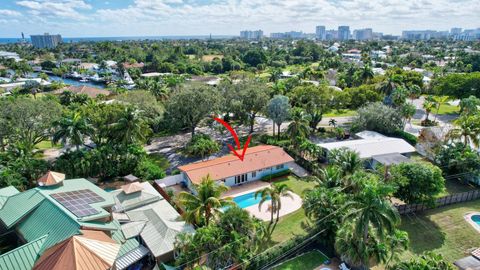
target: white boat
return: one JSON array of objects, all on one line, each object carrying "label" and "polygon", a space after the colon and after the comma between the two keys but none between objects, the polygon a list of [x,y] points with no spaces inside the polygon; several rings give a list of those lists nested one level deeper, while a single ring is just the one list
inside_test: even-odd
[{"label": "white boat", "polygon": [[94,76],[90,76],[87,78],[95,82],[102,82],[105,80],[102,78],[96,73],[97,74],[92,75]]},{"label": "white boat", "polygon": [[69,75],[73,78],[77,79],[82,78],[82,75],[75,71]]},{"label": "white boat", "polygon": [[88,81],[87,77],[83,77],[80,81],[81,82],[88,82],[89,80]]}]

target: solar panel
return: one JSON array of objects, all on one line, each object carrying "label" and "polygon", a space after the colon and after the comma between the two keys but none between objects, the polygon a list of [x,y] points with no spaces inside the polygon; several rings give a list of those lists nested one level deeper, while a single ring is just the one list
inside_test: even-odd
[{"label": "solar panel", "polygon": [[51,195],[52,199],[53,198],[77,217],[83,217],[93,215],[100,212],[95,209],[89,204],[104,201],[102,197],[88,189],[83,189],[85,190],[80,190],[64,192],[56,193]]}]

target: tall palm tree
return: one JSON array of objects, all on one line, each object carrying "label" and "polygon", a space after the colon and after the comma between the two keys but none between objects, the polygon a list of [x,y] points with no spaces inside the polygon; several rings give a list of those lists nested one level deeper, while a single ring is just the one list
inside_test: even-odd
[{"label": "tall palm tree", "polygon": [[295,108],[297,109],[292,110],[291,119],[292,120],[288,126],[286,132],[290,137],[296,146],[301,140],[302,139],[307,137],[309,133],[309,129],[308,122],[304,115],[303,111],[301,109]]},{"label": "tall palm tree", "polygon": [[116,123],[112,124],[112,132],[114,133],[114,137],[118,139],[122,144],[127,145],[138,142],[141,142],[145,140],[146,136],[150,131],[148,126],[146,122],[138,110],[133,107],[129,106],[124,109],[124,110]]},{"label": "tall palm tree", "polygon": [[364,65],[362,69],[359,70],[359,78],[363,84],[367,84],[372,78],[373,80],[374,75],[373,71],[370,65],[366,64],[367,65]]},{"label": "tall palm tree", "polygon": [[178,196],[180,204],[184,206],[185,210],[184,219],[189,223],[199,225],[208,225],[213,217],[214,218],[221,212],[220,208],[234,205],[234,202],[229,198],[221,198],[221,195],[229,188],[222,184],[218,184],[208,175],[203,178],[200,184],[195,186],[195,190],[197,191],[197,195],[186,192],[181,192]]},{"label": "tall palm tree", "polygon": [[[261,190],[258,190],[255,194],[255,199],[260,195],[261,199],[259,203],[259,210],[266,201],[271,200],[271,218],[270,222],[268,226],[270,230],[270,234],[272,234],[279,220],[279,216],[282,205],[281,200],[282,197],[289,197],[293,199],[293,197],[290,192],[292,190],[285,184],[274,185],[265,188]],[[274,213],[276,213],[276,218],[274,222]]]},{"label": "tall palm tree", "polygon": [[61,140],[62,145],[66,145],[67,141],[76,147],[76,150],[79,150],[79,146],[83,144],[87,135],[91,128],[86,119],[80,112],[75,112],[65,115],[55,123],[55,131],[52,138],[53,143],[57,143]]},{"label": "tall palm tree", "polygon": [[449,134],[449,138],[454,139],[459,139],[463,140],[464,145],[467,146],[470,144],[472,144],[477,147],[480,146],[480,117],[477,113],[477,115],[463,115],[453,122],[458,126],[450,131]]},{"label": "tall palm tree", "polygon": [[385,198],[387,192],[388,192],[387,188],[377,186],[367,185],[361,193],[352,201],[348,203],[348,211],[344,218],[345,221],[353,221],[354,225],[354,234],[366,243],[369,239],[370,235],[370,230],[372,227],[377,237],[382,240],[384,239],[386,235],[395,232],[395,229],[400,220],[398,212],[394,206]]}]

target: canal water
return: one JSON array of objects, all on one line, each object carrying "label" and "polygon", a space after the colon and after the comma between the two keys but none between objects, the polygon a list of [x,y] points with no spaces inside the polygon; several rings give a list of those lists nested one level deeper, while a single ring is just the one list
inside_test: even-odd
[{"label": "canal water", "polygon": [[[82,86],[84,85],[92,87],[101,88],[106,88],[106,85],[103,83],[97,83],[89,81],[87,82],[81,82],[78,80],[73,79],[69,78],[62,78],[51,74],[47,74],[51,82],[52,81],[60,81],[68,85],[78,86]],[[39,73],[35,72],[33,74],[32,72],[32,77],[37,77]]]}]

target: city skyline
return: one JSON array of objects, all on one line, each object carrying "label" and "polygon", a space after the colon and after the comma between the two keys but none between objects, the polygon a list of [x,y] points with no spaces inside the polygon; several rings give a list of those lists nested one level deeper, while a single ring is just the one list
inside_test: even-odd
[{"label": "city skyline", "polygon": [[438,1],[386,1],[375,0],[366,2],[362,0],[346,1],[342,0],[298,1],[276,1],[244,0],[239,1],[223,0],[135,0],[113,1],[73,0],[54,1],[36,0],[3,0],[0,9],[0,37],[13,38],[24,32],[27,36],[46,32],[59,33],[66,37],[150,36],[177,35],[237,35],[241,31],[247,29],[261,29],[267,34],[292,30],[314,33],[316,25],[325,25],[327,29],[335,29],[342,25],[350,25],[350,30],[372,28],[376,32],[387,34],[400,35],[403,30],[448,30],[454,27],[460,27],[466,29],[479,27],[477,23],[480,16],[476,11],[480,9],[480,2],[470,0],[455,2],[442,0]]}]

